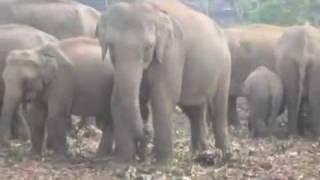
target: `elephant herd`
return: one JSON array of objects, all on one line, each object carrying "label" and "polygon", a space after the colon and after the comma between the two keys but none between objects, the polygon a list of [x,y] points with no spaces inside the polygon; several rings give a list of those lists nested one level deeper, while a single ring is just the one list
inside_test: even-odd
[{"label": "elephant herd", "polygon": [[0,134],[1,146],[7,146],[12,138],[19,134],[21,127],[28,130],[32,146],[31,153],[41,154],[43,147],[54,150],[57,154],[64,155],[68,152],[66,140],[72,115],[84,117],[95,117],[98,128],[102,130],[102,136],[97,152],[99,156],[113,155],[118,162],[131,163],[137,159],[144,160],[147,146],[148,122],[152,119],[154,152],[158,164],[167,164],[173,155],[173,137],[171,117],[177,105],[186,114],[190,122],[192,152],[199,152],[207,149],[207,129],[212,129],[216,147],[221,149],[223,156],[227,158],[232,154],[228,123],[238,129],[240,125],[236,109],[237,97],[243,96],[247,98],[249,107],[248,129],[254,137],[263,137],[271,135],[274,124],[280,114],[287,110],[288,114],[288,134],[299,135],[304,127],[301,122],[304,104],[307,108],[307,117],[312,125],[309,131],[316,137],[320,136],[320,93],[320,84],[317,80],[318,72],[320,78],[320,31],[310,25],[283,27],[261,24],[241,25],[226,29],[222,29],[210,18],[189,8],[176,0],[151,0],[114,2],[106,11],[101,14],[95,10],[72,0],[7,0],[0,2],[0,69],[2,76],[0,83],[1,116],[0,121]]}]

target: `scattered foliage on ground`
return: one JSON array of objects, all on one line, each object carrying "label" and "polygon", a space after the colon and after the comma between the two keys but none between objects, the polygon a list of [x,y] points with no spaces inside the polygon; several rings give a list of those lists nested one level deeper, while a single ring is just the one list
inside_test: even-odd
[{"label": "scattered foliage on ground", "polygon": [[[241,100],[239,109],[242,126],[240,131],[236,132],[232,130],[232,143],[233,155],[228,162],[223,162],[220,157],[221,153],[214,147],[214,139],[210,134],[210,150],[195,156],[190,153],[190,141],[189,122],[183,114],[177,113],[173,116],[175,139],[175,153],[173,163],[165,167],[159,167],[152,165],[152,158],[151,151],[147,161],[134,166],[122,167],[113,166],[111,161],[107,159],[99,159],[95,158],[94,154],[101,136],[101,132],[93,127],[89,127],[72,133],[68,139],[71,151],[70,158],[68,159],[59,158],[49,152],[42,157],[36,157],[28,155],[28,151],[30,147],[30,143],[22,143],[18,141],[14,142],[10,150],[3,150],[0,154],[0,179],[25,180],[51,180],[55,179],[68,180],[97,180],[108,179],[159,180],[165,179],[184,180],[230,179],[235,180],[257,179],[262,180],[298,180],[303,179],[316,180],[320,178],[320,141],[312,140],[300,137],[285,139],[270,138],[262,139],[254,139],[248,136],[246,125],[247,108]],[[150,144],[150,152],[153,146]]]}]

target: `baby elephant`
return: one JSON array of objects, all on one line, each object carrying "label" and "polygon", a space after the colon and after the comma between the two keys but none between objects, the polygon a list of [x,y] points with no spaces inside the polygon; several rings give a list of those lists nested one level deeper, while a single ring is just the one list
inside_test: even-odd
[{"label": "baby elephant", "polygon": [[245,81],[242,89],[244,97],[246,97],[248,101],[249,111],[248,125],[249,131],[254,137],[265,137],[271,135],[272,130],[276,120],[279,114],[283,112],[284,109],[282,104],[283,102],[283,86],[281,81],[276,74],[271,71],[264,66],[260,66],[250,73]]},{"label": "baby elephant", "polygon": [[14,50],[9,53],[3,75],[5,86],[5,92],[3,110],[3,118],[7,120],[11,120],[16,109],[20,103],[29,102],[31,105],[26,117],[30,127],[31,133],[32,151],[37,154],[40,153],[44,138],[44,132],[47,128],[48,135],[47,144],[48,148],[53,150],[60,154],[66,154],[66,133],[71,114],[82,116],[95,116],[98,124],[103,133],[99,148],[99,152],[104,153],[111,151],[113,140],[113,132],[110,105],[109,106],[113,84],[113,67],[111,63],[108,59],[103,62],[101,58],[101,52],[97,40],[83,37],[79,37],[62,41],[56,44],[49,44],[38,48],[27,50]]}]

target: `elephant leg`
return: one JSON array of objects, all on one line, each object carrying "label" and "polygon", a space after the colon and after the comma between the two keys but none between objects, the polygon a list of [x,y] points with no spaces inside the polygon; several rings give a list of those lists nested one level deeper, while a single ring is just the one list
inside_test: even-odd
[{"label": "elephant leg", "polygon": [[307,129],[308,129],[308,116],[309,116],[307,111],[308,111],[307,107],[309,103],[306,97],[303,97],[301,100],[300,111],[298,115],[297,126],[299,135],[303,135],[305,134]]},{"label": "elephant leg", "polygon": [[156,154],[157,163],[162,164],[167,164],[172,157],[173,153],[173,133],[171,119],[171,115],[175,106],[175,105],[169,97],[170,97],[164,88],[167,88],[159,82],[153,89],[151,93],[151,103],[153,119],[154,135],[155,154]]},{"label": "elephant leg", "polygon": [[255,129],[253,125],[254,125],[252,115],[251,117],[249,113],[248,120],[248,129],[249,135],[254,137],[255,135]]},{"label": "elephant leg", "polygon": [[320,114],[320,98],[319,100],[320,94],[320,81],[319,77],[320,67],[315,67],[317,66],[313,67],[312,66],[312,70],[310,74],[309,91],[309,98],[310,106],[309,106],[311,114],[310,118],[312,127],[312,131],[315,137],[319,137],[320,135],[320,118],[319,120]]},{"label": "elephant leg", "polygon": [[14,113],[13,121],[11,125],[12,131],[11,129],[12,135],[10,136],[14,139],[28,140],[30,137],[30,131],[25,118],[22,111],[23,111],[20,107],[19,108],[15,114]]},{"label": "elephant leg", "polygon": [[149,108],[148,103],[144,101],[140,101],[141,115],[142,115],[143,123],[143,131],[144,133],[143,138],[137,145],[137,155],[138,155],[140,160],[143,161],[146,159],[147,147],[148,143],[151,142],[152,138],[152,134],[153,134],[151,126],[149,120],[150,112]]},{"label": "elephant leg", "polygon": [[18,121],[18,117],[17,113],[14,113],[12,120],[11,127],[11,133],[10,137],[13,139],[19,139],[19,126],[21,126],[19,119]]},{"label": "elephant leg", "polygon": [[81,116],[80,119],[79,125],[79,129],[86,128],[84,127],[89,127],[89,126],[94,124],[94,121],[90,118],[92,117],[86,116]]},{"label": "elephant leg", "polygon": [[191,141],[192,145],[191,150],[192,148],[193,153],[195,153],[203,151],[207,149],[206,135],[206,126],[205,117],[206,109],[206,105],[200,105],[196,106],[185,106],[181,107],[190,120],[191,136]]},{"label": "elephant leg", "polygon": [[265,123],[264,119],[260,118],[258,118],[254,120],[254,126],[253,124],[254,128],[254,137],[266,137],[268,135],[266,123]]},{"label": "elephant leg", "polygon": [[298,88],[299,84],[298,80],[298,76],[297,71],[298,73],[298,68],[293,66],[287,66],[283,74],[284,74],[283,80],[284,86],[284,97],[288,112],[288,128],[289,134],[294,135],[298,135],[298,116],[300,104],[299,103],[299,95]]},{"label": "elephant leg", "polygon": [[70,109],[68,106],[62,106],[59,104],[55,102],[51,102],[48,106],[47,130],[48,134],[47,143],[48,148],[54,150],[57,154],[62,155],[66,155],[67,151],[66,142],[66,138],[68,127],[68,122],[70,119],[70,113],[68,113]]},{"label": "elephant leg", "polygon": [[31,152],[35,154],[41,154],[44,140],[45,130],[45,122],[47,114],[47,109],[45,105],[37,103],[33,103],[30,107],[26,116],[30,129],[30,133],[32,146]]},{"label": "elephant leg", "polygon": [[263,137],[267,136],[268,132],[267,126],[268,120],[269,110],[271,110],[271,108],[267,102],[264,103],[264,100],[254,99],[253,101],[249,102],[249,107],[250,111],[249,116],[250,122],[252,126],[252,133],[253,137]]},{"label": "elephant leg", "polygon": [[111,113],[107,113],[108,115],[106,118],[105,116],[99,117],[98,115],[97,120],[97,124],[99,124],[99,127],[102,131],[102,138],[101,138],[97,153],[98,156],[108,156],[112,154],[113,153],[114,137],[114,131],[112,118]]},{"label": "elephant leg", "polygon": [[211,100],[210,98],[208,110],[210,112],[213,130],[215,137],[215,144],[217,148],[221,149],[224,155],[229,156],[231,152],[230,147],[230,140],[229,138],[227,114],[228,110],[228,102],[229,84],[227,83],[222,84],[224,85],[219,86],[215,95]]},{"label": "elephant leg", "polygon": [[138,126],[137,122],[132,122],[129,126],[127,119],[131,119],[133,117],[128,117],[128,115],[133,112],[129,110],[128,109],[130,108],[126,108],[126,112],[129,114],[122,113],[122,108],[125,108],[120,103],[119,105],[120,100],[119,96],[116,91],[117,90],[112,90],[114,91],[112,97],[112,107],[111,105],[112,113],[112,119],[114,119],[114,131],[115,141],[116,143],[115,148],[116,158],[118,162],[123,163],[127,163],[127,162],[131,163],[134,158],[136,154],[136,135],[133,129],[132,124],[137,123],[134,125]]},{"label": "elephant leg", "polygon": [[240,127],[240,123],[237,112],[236,103],[237,97],[233,96],[231,96],[229,97],[228,108],[228,121],[229,125],[232,125],[236,128],[234,129],[239,129]]},{"label": "elephant leg", "polygon": [[64,123],[70,118],[67,118],[63,116],[55,115],[56,116],[51,116],[47,121],[47,130],[48,134],[47,145],[48,148],[54,150],[57,154],[61,155],[65,155],[67,151],[66,143],[66,139],[67,125]]}]

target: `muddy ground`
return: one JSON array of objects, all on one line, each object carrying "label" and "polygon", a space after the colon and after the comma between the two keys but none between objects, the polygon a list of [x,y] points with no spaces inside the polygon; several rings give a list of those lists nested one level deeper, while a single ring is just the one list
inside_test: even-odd
[{"label": "muddy ground", "polygon": [[[196,157],[191,155],[189,151],[190,136],[188,121],[184,115],[180,113],[176,113],[173,118],[175,137],[175,155],[172,165],[160,168],[149,165],[153,158],[149,158],[147,162],[133,167],[116,168],[111,166],[107,159],[102,160],[94,158],[94,153],[97,147],[101,134],[98,130],[91,128],[81,130],[76,134],[68,138],[72,156],[71,160],[64,160],[54,156],[49,153],[41,157],[35,157],[27,155],[31,144],[17,141],[13,143],[14,146],[8,151],[4,151],[0,153],[0,180],[10,179],[35,180],[51,180],[55,179],[78,180],[85,180],[98,179],[96,180],[129,179],[147,180],[156,179],[173,179],[182,180],[197,179],[201,180],[212,179],[236,179],[279,180],[320,179],[320,141],[303,138],[277,139],[278,138],[254,139],[249,137],[246,126],[247,108],[243,100],[240,100],[238,108],[242,121],[242,129],[236,136],[232,136],[232,146],[233,156],[228,162],[224,163],[219,159],[219,152],[213,148],[214,142],[214,138],[210,136],[211,147],[211,151],[205,154]],[[150,149],[153,147],[150,143]]]}]

